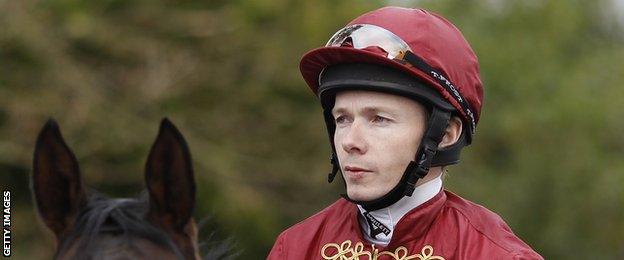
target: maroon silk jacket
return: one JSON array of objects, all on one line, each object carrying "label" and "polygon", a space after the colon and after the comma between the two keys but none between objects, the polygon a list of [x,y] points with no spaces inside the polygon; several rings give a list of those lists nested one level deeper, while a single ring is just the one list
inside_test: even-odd
[{"label": "maroon silk jacket", "polygon": [[389,244],[385,247],[373,245],[363,239],[358,220],[358,209],[354,204],[341,199],[315,215],[289,228],[278,237],[268,257],[269,260],[284,259],[294,260],[313,259],[358,260],[405,260],[409,259],[428,260],[446,260],[459,259],[474,260],[485,259],[489,260],[504,259],[544,259],[517,237],[499,216],[483,207],[466,200],[446,190],[438,193],[435,197],[410,211],[399,221]]}]

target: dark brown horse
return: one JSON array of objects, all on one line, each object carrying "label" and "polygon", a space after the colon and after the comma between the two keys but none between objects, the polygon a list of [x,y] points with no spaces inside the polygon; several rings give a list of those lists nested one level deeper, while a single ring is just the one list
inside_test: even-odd
[{"label": "dark brown horse", "polygon": [[[83,184],[77,160],[73,153],[64,141],[57,123],[51,119],[45,125],[39,134],[34,154],[32,184],[35,199],[41,219],[56,236],[57,248],[55,259],[199,259],[197,240],[197,228],[192,215],[195,204],[195,185],[190,153],[184,138],[174,125],[167,119],[162,120],[157,138],[150,151],[145,168],[145,178],[147,189],[139,198],[110,199],[94,190],[87,190]],[[214,254],[210,258],[220,257]]]}]

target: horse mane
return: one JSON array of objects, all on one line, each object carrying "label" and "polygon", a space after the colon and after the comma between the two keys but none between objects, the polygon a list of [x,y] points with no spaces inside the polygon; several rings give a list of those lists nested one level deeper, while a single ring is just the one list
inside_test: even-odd
[{"label": "horse mane", "polygon": [[[95,253],[94,243],[99,235],[104,234],[116,235],[132,248],[133,237],[138,237],[152,242],[162,247],[168,248],[181,259],[184,259],[183,255],[169,235],[144,219],[144,217],[149,209],[149,195],[145,190],[137,198],[111,198],[90,188],[86,206],[78,214],[73,231],[64,239],[57,252],[64,252],[75,241],[79,241],[78,248],[87,260],[92,258]],[[231,242],[205,241],[199,244],[199,249],[208,249],[203,259],[218,259],[233,258],[237,255],[231,253]],[[213,237],[211,233],[209,240]],[[201,223],[198,228],[202,227]]]}]

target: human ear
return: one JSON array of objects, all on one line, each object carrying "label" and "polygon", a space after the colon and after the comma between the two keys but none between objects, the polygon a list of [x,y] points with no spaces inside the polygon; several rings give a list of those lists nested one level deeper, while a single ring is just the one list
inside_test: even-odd
[{"label": "human ear", "polygon": [[456,143],[459,139],[461,135],[462,131],[462,123],[461,119],[455,116],[453,116],[449,121],[449,123],[445,130],[445,134],[442,139],[439,145],[438,144],[438,148],[444,148],[452,145]]}]

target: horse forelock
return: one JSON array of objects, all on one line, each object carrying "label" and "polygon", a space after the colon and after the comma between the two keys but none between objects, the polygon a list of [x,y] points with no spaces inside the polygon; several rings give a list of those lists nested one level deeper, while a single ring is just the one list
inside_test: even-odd
[{"label": "horse forelock", "polygon": [[[142,242],[148,241],[161,248],[169,251],[180,259],[184,259],[184,254],[171,237],[167,233],[153,225],[144,218],[149,208],[149,196],[147,192],[143,192],[136,198],[110,198],[94,190],[89,190],[88,200],[85,207],[79,213],[71,232],[64,236],[59,245],[55,258],[65,254],[71,248],[80,254],[80,259],[95,259],[99,256],[107,255],[111,251],[101,247],[102,236],[115,237],[114,242],[110,239],[106,239],[109,246],[123,248],[115,254],[133,254],[138,257],[141,253],[137,246],[146,244]],[[235,259],[238,253],[232,251],[232,241],[219,241],[214,239],[215,234],[211,233],[208,238],[199,242],[198,248],[205,253],[202,258],[206,260],[219,259]],[[198,229],[203,229],[204,223],[211,218],[207,217],[200,221]]]},{"label": "horse forelock", "polygon": [[144,219],[144,217],[149,207],[149,197],[145,191],[137,198],[126,198],[112,199],[92,189],[89,193],[89,198],[86,205],[77,216],[73,230],[62,239],[57,255],[58,256],[68,250],[70,246],[75,248],[88,259],[101,254],[98,244],[98,239],[103,235],[115,236],[128,246],[130,250],[137,247],[132,246],[139,240],[143,239],[153,243],[163,248],[171,251],[181,259],[183,259],[183,254],[168,234],[153,225]]}]

